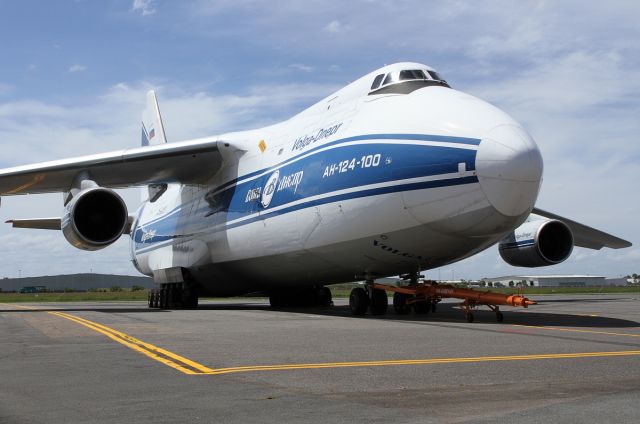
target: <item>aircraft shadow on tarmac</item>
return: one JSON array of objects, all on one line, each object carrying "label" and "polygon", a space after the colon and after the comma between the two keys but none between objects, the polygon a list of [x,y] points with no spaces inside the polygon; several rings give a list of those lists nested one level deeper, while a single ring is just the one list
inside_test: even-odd
[{"label": "aircraft shadow on tarmac", "polygon": [[[181,312],[206,314],[207,311],[223,311],[227,310],[240,311],[274,311],[296,313],[303,313],[309,315],[331,316],[357,319],[390,320],[401,322],[414,322],[463,323],[468,324],[462,312],[456,303],[441,303],[437,305],[437,311],[424,314],[416,314],[398,315],[393,312],[393,308],[390,304],[387,314],[376,316],[368,315],[353,317],[347,305],[327,307],[271,308],[268,304],[243,302],[239,300],[236,304],[227,301],[219,303],[205,303],[200,305],[197,310],[185,310]],[[640,323],[629,320],[598,315],[563,314],[533,311],[534,307],[525,312],[518,309],[506,307],[500,310],[504,313],[504,324],[512,324],[542,326],[605,328],[623,328],[640,327]],[[121,308],[88,307],[83,305],[76,308],[72,307],[60,308],[43,308],[36,311],[25,309],[0,309],[0,313],[68,312],[98,312],[107,314],[130,313],[172,313],[172,310],[150,309],[145,306]],[[496,322],[495,314],[485,307],[481,307],[473,311],[476,318],[474,323],[502,325]],[[581,302],[585,303],[621,300],[625,298],[615,299],[608,299],[557,299],[543,300],[539,305],[562,302]]]},{"label": "aircraft shadow on tarmac", "polygon": [[[387,314],[379,316],[366,315],[359,317],[352,317],[348,306],[289,308],[283,308],[273,309],[267,305],[259,305],[247,303],[240,303],[236,304],[227,303],[223,304],[205,304],[200,306],[198,310],[275,310],[283,312],[300,313],[314,315],[347,317],[357,319],[389,320],[411,322],[434,322],[467,323],[462,312],[455,303],[439,303],[436,312],[418,315],[413,313],[406,315],[398,315],[393,312],[393,308],[390,304]],[[504,324],[513,324],[543,326],[554,326],[604,328],[640,327],[640,323],[630,320],[601,316],[593,316],[574,314],[563,314],[531,311],[523,312],[514,308],[505,307],[502,311],[504,315]],[[496,322],[495,314],[485,307],[481,307],[473,311],[476,318],[475,323],[502,325]]]}]

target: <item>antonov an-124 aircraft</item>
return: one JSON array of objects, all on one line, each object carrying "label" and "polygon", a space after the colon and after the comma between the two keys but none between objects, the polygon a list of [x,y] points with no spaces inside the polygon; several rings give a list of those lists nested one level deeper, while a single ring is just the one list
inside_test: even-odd
[{"label": "antonov an-124 aircraft", "polygon": [[[399,275],[415,282],[420,272],[465,259],[496,244],[503,259],[511,265],[525,267],[547,266],[565,261],[575,245],[592,249],[629,247],[629,242],[535,207],[543,171],[543,160],[535,141],[518,122],[493,105],[454,89],[433,69],[420,63],[396,63],[369,73],[286,121],[263,128],[167,144],[155,93],[149,91],[142,121],[142,146],[125,150],[16,167],[0,170],[0,196],[61,192],[65,195],[62,218],[10,219],[14,227],[61,230],[68,242],[79,249],[100,250],[126,234],[130,235],[132,264],[142,273],[153,277],[158,287],[150,292],[149,307],[196,308],[199,296],[231,296],[257,292],[269,294],[273,306],[295,299],[330,304],[330,292],[324,285]],[[133,215],[114,189],[142,185],[146,199]],[[354,313],[363,313],[368,299],[380,299],[373,284],[352,294],[350,301]]]}]

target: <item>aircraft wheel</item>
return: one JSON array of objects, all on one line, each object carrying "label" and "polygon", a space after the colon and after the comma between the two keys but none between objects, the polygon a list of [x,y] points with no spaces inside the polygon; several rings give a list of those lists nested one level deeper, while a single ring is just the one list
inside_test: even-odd
[{"label": "aircraft wheel", "polygon": [[160,306],[159,301],[160,293],[159,295],[159,290],[156,288],[151,290],[151,307],[154,308],[159,308]]},{"label": "aircraft wheel", "polygon": [[371,304],[370,305],[371,315],[382,315],[386,314],[388,307],[388,298],[387,294],[385,290],[378,289],[374,289],[372,292]]},{"label": "aircraft wheel", "polygon": [[431,308],[431,306],[430,302],[426,301],[421,301],[419,302],[413,303],[414,312],[417,314],[428,314]]},{"label": "aircraft wheel", "polygon": [[504,317],[502,313],[500,312],[496,312],[496,319],[498,323],[502,323],[504,321]]},{"label": "aircraft wheel", "polygon": [[198,298],[197,293],[190,293],[185,297],[183,299],[183,308],[186,309],[197,309],[198,307]]},{"label": "aircraft wheel", "polygon": [[282,307],[284,303],[282,295],[274,293],[273,293],[269,295],[269,299],[270,305],[273,308],[278,308]]},{"label": "aircraft wheel", "polygon": [[408,295],[401,293],[395,292],[393,298],[393,307],[396,314],[403,315],[408,314],[410,310],[410,306],[407,303]]},{"label": "aircraft wheel", "polygon": [[150,289],[148,293],[148,308],[153,308],[153,289]]},{"label": "aircraft wheel", "polygon": [[332,294],[329,288],[325,287],[321,287],[318,291],[318,304],[321,306],[325,307],[332,306],[333,304],[332,298]]},{"label": "aircraft wheel", "polygon": [[159,307],[162,309],[167,309],[168,307],[168,299],[169,301],[168,295],[168,291],[166,287],[162,287],[159,291],[160,291],[159,300]]},{"label": "aircraft wheel", "polygon": [[472,323],[474,321],[474,317],[472,313],[470,312],[469,311],[466,315],[466,320],[470,323]]},{"label": "aircraft wheel", "polygon": [[368,308],[369,304],[369,298],[366,292],[363,288],[359,287],[353,289],[350,294],[349,303],[350,308],[352,315],[356,316],[360,316],[365,314]]}]

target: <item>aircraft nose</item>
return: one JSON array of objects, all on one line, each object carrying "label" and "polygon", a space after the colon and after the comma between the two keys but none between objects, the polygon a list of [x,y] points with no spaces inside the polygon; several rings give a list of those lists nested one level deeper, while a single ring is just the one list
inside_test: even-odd
[{"label": "aircraft nose", "polygon": [[535,142],[531,137],[521,126],[514,124],[505,124],[496,126],[487,132],[481,141],[476,158],[476,170],[480,185],[487,199],[496,210],[506,216],[517,216],[529,211],[533,208],[539,191],[543,168],[543,161],[539,150]]}]

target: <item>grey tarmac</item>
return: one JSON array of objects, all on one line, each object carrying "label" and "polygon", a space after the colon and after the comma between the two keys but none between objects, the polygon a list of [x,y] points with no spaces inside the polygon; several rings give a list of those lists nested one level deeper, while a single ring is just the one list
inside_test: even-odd
[{"label": "grey tarmac", "polygon": [[[467,323],[455,302],[443,302],[433,314],[398,316],[390,312],[381,317],[352,318],[343,299],[330,308],[272,310],[264,299],[235,299],[204,302],[199,310],[153,311],[140,302],[87,303],[0,304],[0,423],[268,423],[444,423],[633,423],[640,422],[640,301],[639,295],[532,296],[539,304],[526,309],[504,308],[505,323],[499,324],[491,311],[479,310],[474,323]],[[183,363],[160,353],[160,349],[213,371],[206,374],[186,365],[181,370],[166,363]]]}]

